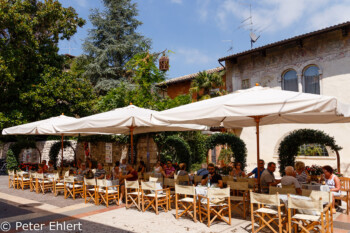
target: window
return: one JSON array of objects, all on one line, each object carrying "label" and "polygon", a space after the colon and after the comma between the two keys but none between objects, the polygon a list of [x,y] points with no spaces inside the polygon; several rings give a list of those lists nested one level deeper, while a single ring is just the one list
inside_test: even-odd
[{"label": "window", "polygon": [[285,72],[282,77],[282,89],[285,90],[298,92],[298,81],[297,72],[294,70],[289,70]]},{"label": "window", "polygon": [[298,152],[298,156],[329,156],[326,147],[320,144],[304,144],[300,146]]},{"label": "window", "polygon": [[312,65],[305,69],[303,74],[304,86],[304,91],[305,93],[320,94],[319,74],[319,70],[317,66]]},{"label": "window", "polygon": [[248,79],[243,79],[242,82],[242,89],[246,89],[250,88],[250,80]]}]

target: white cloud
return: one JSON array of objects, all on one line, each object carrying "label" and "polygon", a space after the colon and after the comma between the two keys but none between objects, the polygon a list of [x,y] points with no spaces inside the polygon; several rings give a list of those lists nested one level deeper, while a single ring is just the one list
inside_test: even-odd
[{"label": "white cloud", "polygon": [[77,2],[79,6],[83,7],[87,7],[88,5],[88,4],[87,0],[76,0],[76,2]]},{"label": "white cloud", "polygon": [[171,0],[172,3],[181,4],[182,4],[182,0]]},{"label": "white cloud", "polygon": [[210,0],[197,0],[197,12],[199,16],[199,19],[204,22],[207,20],[208,16],[209,8],[210,4]]},{"label": "white cloud", "polygon": [[188,64],[209,64],[217,59],[216,57],[214,58],[210,56],[209,56],[200,50],[199,49],[191,48],[181,48],[176,51],[175,52],[176,57],[177,57],[184,61]]}]

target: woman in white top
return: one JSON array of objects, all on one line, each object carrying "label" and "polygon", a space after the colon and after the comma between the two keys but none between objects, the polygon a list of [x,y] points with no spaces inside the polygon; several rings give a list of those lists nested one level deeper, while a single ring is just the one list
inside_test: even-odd
[{"label": "woman in white top", "polygon": [[162,177],[162,174],[163,170],[160,164],[160,161],[157,161],[156,165],[154,167],[153,172],[155,177]]},{"label": "woman in white top", "polygon": [[332,199],[333,197],[332,203],[333,213],[336,213],[335,206],[335,196],[340,196],[341,192],[340,194],[341,184],[339,178],[335,175],[333,173],[333,169],[331,166],[327,165],[328,166],[324,166],[323,169],[326,185],[328,185],[330,190],[332,193]]}]

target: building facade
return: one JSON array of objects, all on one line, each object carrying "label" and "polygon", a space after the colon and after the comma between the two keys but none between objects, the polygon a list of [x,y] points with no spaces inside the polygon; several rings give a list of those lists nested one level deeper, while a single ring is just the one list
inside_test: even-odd
[{"label": "building facade", "polygon": [[[226,72],[226,83],[227,91],[231,92],[252,87],[257,83],[262,86],[292,91],[334,96],[344,103],[350,104],[350,22],[341,24],[274,43],[219,59],[219,62],[225,62]],[[350,133],[350,124],[278,124],[280,125],[261,126],[260,131],[260,157],[266,161],[278,162],[278,148],[281,141],[291,132],[296,129],[307,128],[321,130],[335,138],[337,144],[343,148],[340,152],[341,172],[350,175],[350,148],[348,144]],[[248,155],[248,170],[256,166],[256,146],[255,127],[248,127],[240,129],[239,136],[247,143]],[[336,154],[326,147],[329,156],[298,156],[296,160],[302,160],[308,165],[330,165],[336,168]]]}]

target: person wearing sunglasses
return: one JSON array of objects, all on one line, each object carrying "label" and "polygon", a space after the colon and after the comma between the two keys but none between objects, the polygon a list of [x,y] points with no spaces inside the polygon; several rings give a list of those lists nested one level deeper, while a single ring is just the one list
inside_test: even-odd
[{"label": "person wearing sunglasses", "polygon": [[208,186],[220,187],[218,188],[223,188],[223,181],[221,175],[217,174],[216,171],[214,164],[210,163],[209,165],[208,163],[208,168],[209,174],[203,176],[202,179],[201,184],[205,186],[208,184],[210,185]]}]

